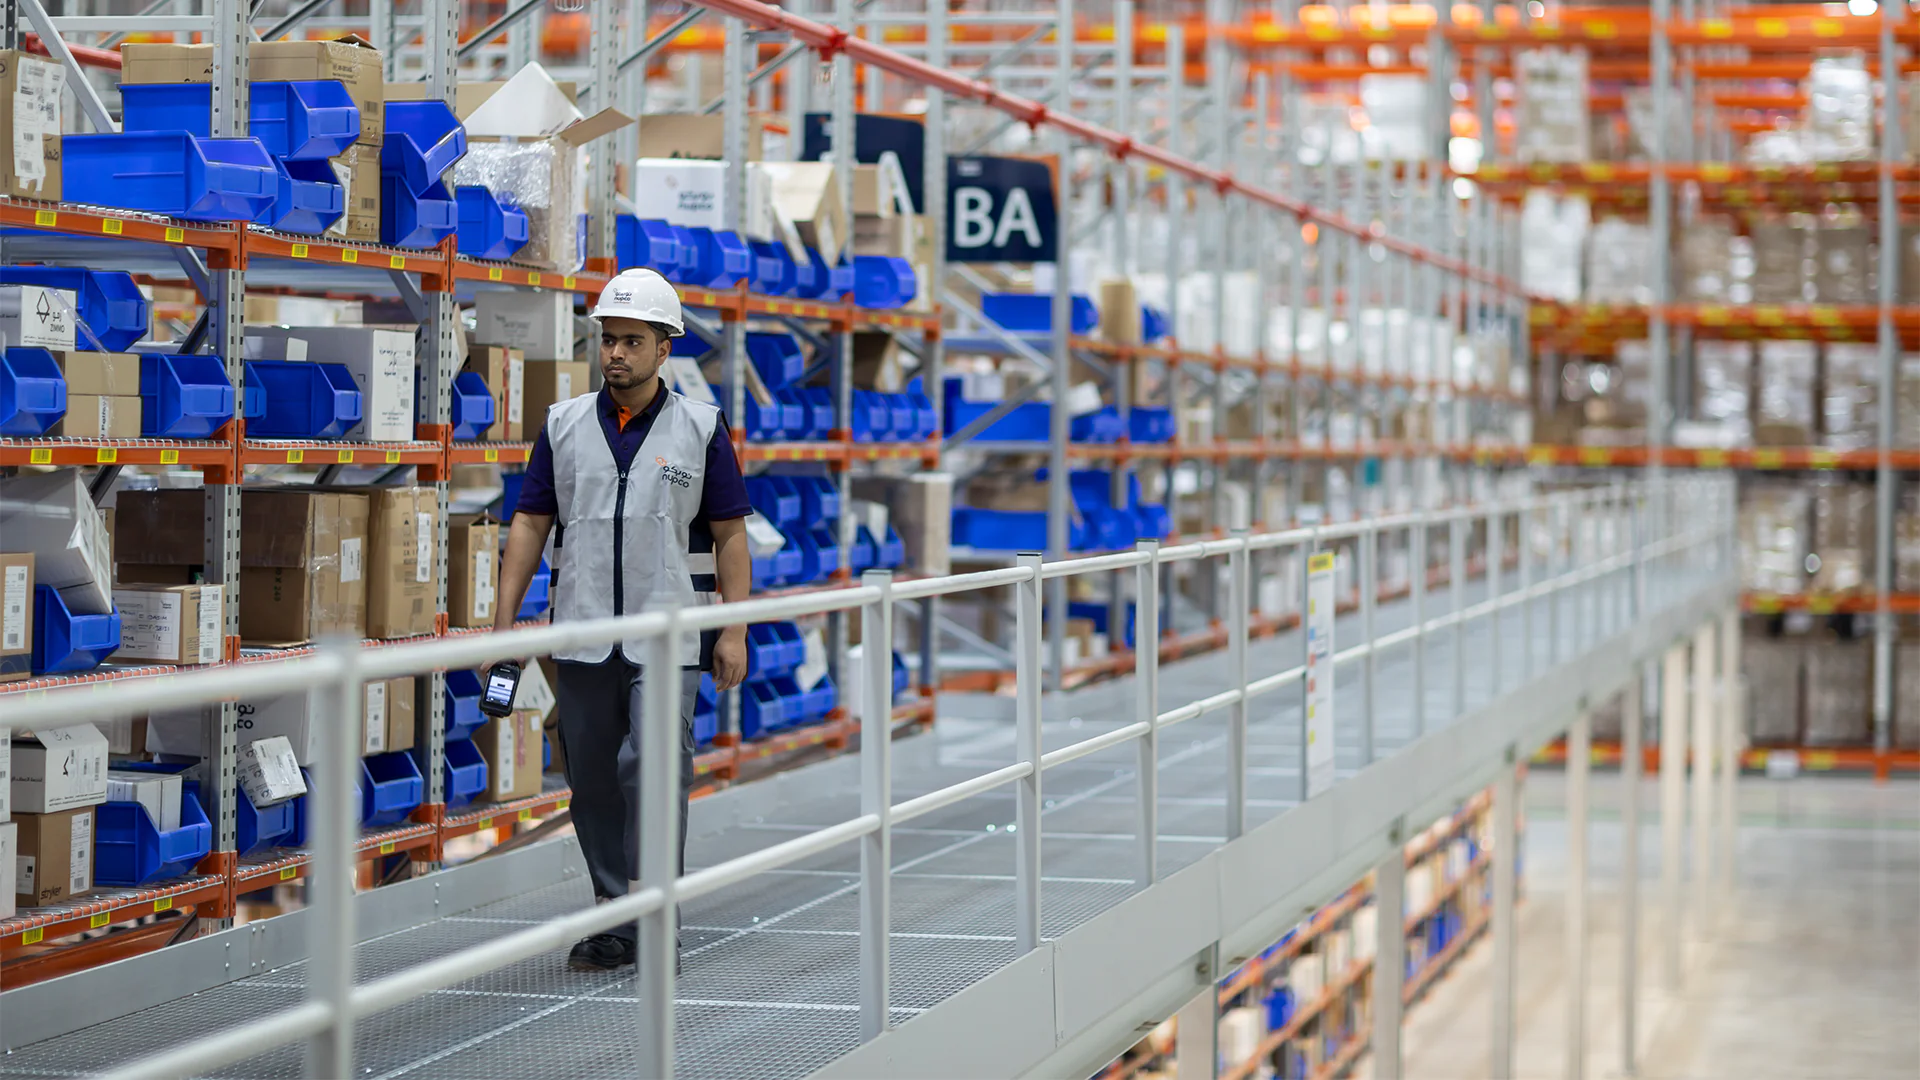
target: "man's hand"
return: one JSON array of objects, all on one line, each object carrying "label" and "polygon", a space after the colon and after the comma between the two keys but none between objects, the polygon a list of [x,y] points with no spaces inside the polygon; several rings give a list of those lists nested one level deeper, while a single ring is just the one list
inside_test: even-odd
[{"label": "man's hand", "polygon": [[715,645],[713,660],[713,677],[717,689],[722,692],[733,689],[745,679],[747,672],[747,650],[746,629],[743,625],[723,629]]}]

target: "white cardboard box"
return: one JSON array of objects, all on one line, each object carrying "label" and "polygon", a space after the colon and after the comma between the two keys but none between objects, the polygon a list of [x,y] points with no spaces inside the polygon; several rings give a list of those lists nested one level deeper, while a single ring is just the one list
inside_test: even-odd
[{"label": "white cardboard box", "polygon": [[224,606],[222,585],[188,585],[184,586],[137,586],[114,589],[113,597],[122,617],[121,645],[114,655],[122,659],[133,659],[172,664],[212,664],[222,659]]},{"label": "white cardboard box", "polygon": [[180,828],[182,794],[182,777],[178,774],[163,774],[129,770],[108,770],[108,802],[135,802],[144,807],[160,831],[167,832]]},{"label": "white cardboard box", "polygon": [[718,230],[726,228],[726,180],[728,166],[726,162],[675,158],[644,158],[637,161],[634,176],[634,204],[640,217],[664,220],[670,224],[691,228],[700,227]]},{"label": "white cardboard box", "polygon": [[362,420],[345,433],[347,438],[369,441],[408,441],[415,436],[415,335],[411,331],[363,327],[310,327],[250,326],[245,329],[250,356],[262,359],[300,360],[344,364],[352,376],[362,396]]},{"label": "white cardboard box", "polygon": [[0,738],[0,823],[9,820],[11,815],[12,758],[10,738]]},{"label": "white cardboard box", "polygon": [[243,744],[239,757],[238,777],[242,788],[256,809],[264,809],[306,793],[306,786],[292,748],[285,737],[275,736]]},{"label": "white cardboard box", "polygon": [[50,813],[101,803],[107,800],[107,740],[90,723],[37,731],[24,737],[16,738],[12,750],[13,784],[11,813]]},{"label": "white cardboard box", "polygon": [[473,342],[521,349],[526,359],[570,361],[574,357],[573,298],[571,293],[552,291],[519,292],[482,291],[476,297],[476,325]]},{"label": "white cardboard box", "polygon": [[18,856],[17,825],[11,821],[0,823],[0,920],[13,918],[16,914],[17,869],[16,862]]},{"label": "white cardboard box", "polygon": [[75,348],[75,328],[77,323],[76,294],[71,291],[22,284],[0,286],[0,331],[9,347],[30,347],[69,351]]},{"label": "white cardboard box", "polygon": [[275,698],[244,700],[237,705],[240,742],[285,737],[298,765],[310,766],[324,754],[324,731],[321,724],[313,722],[308,710],[308,698],[304,693]]},{"label": "white cardboard box", "polygon": [[57,588],[67,604],[76,614],[106,614],[111,611],[112,555],[111,539],[77,469],[61,469],[53,472],[0,478],[0,536],[5,537],[7,550],[30,552],[34,555],[34,582]]}]

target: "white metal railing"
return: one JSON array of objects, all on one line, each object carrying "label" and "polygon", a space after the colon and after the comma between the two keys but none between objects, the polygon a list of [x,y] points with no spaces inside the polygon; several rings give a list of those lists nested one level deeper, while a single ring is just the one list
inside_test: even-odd
[{"label": "white metal railing", "polygon": [[[1363,764],[1376,760],[1377,657],[1389,648],[1411,646],[1414,736],[1426,734],[1427,637],[1518,609],[1527,643],[1543,602],[1548,663],[1561,662],[1645,612],[1649,571],[1704,570],[1717,579],[1732,567],[1733,487],[1721,479],[1686,478],[1560,491],[1509,501],[1166,546],[1144,541],[1135,551],[1047,563],[1026,554],[1011,568],[898,583],[885,571],[870,572],[854,588],[367,649],[339,640],[299,658],[0,698],[0,730],[89,721],[260,694],[308,693],[314,715],[333,716],[315,791],[310,905],[315,913],[308,1001],[297,1007],[125,1064],[113,1077],[170,1077],[202,1073],[298,1040],[308,1040],[310,1076],[351,1076],[354,1022],[362,1017],[623,924],[639,923],[640,1076],[672,1075],[676,905],[856,840],[861,842],[860,1008],[863,1040],[888,1028],[890,839],[893,826],[1007,784],[1017,788],[1016,939],[1020,953],[1040,945],[1042,780],[1047,769],[1130,742],[1138,743],[1138,880],[1155,881],[1157,739],[1165,729],[1219,709],[1232,709],[1225,748],[1228,841],[1245,831],[1248,705],[1295,684],[1305,694],[1306,655],[1297,666],[1255,677],[1247,669],[1254,554],[1295,551],[1303,578],[1311,551],[1348,546],[1357,552],[1361,641],[1331,656],[1332,663],[1364,665],[1360,727]],[[893,605],[905,600],[1008,585],[1016,589],[1016,760],[1003,768],[895,804],[889,737],[860,740],[861,808],[857,817],[715,866],[675,877],[681,720],[676,682],[647,680],[643,703],[639,881],[630,894],[357,986],[353,985],[355,770],[362,682],[597,644],[644,638],[649,668],[677,670],[680,632],[859,608],[870,642],[891,642]],[[1136,716],[1130,724],[1049,752],[1041,752],[1042,582],[1049,578],[1132,569],[1136,575],[1136,641],[1159,642],[1159,569],[1168,563],[1225,556],[1231,581],[1228,688],[1171,710],[1158,710],[1158,648],[1134,650]],[[1382,536],[1405,533],[1410,547],[1410,627],[1376,635],[1377,552]],[[865,649],[858,674],[869,720],[891,699],[891,650]],[[1449,534],[1448,611],[1429,613],[1428,539],[1437,525]],[[1467,547],[1481,529],[1485,598],[1466,603]],[[1465,712],[1463,632],[1452,634],[1453,716]],[[1509,520],[1518,526],[1517,584],[1506,588],[1504,534]],[[1496,695],[1504,684],[1497,622],[1489,657]],[[1535,674],[1531,643],[1519,661],[1522,679]],[[1300,797],[1309,794],[1303,737]]]}]

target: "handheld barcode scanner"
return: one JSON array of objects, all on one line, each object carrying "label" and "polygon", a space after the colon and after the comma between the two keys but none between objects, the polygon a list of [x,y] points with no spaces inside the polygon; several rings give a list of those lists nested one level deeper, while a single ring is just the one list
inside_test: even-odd
[{"label": "handheld barcode scanner", "polygon": [[521,675],[521,666],[513,660],[502,660],[488,669],[480,709],[484,714],[495,717],[505,717],[511,714]]}]

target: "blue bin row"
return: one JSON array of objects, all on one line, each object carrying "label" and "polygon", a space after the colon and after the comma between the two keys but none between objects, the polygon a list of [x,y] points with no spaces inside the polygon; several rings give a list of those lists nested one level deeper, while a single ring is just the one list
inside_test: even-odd
[{"label": "blue bin row", "polygon": [[[981,312],[1001,328],[1015,333],[1034,334],[1052,333],[1052,294],[1010,293],[982,294]],[[1084,295],[1074,294],[1071,298],[1071,328],[1073,334],[1087,334],[1095,329],[1099,321],[1099,313],[1093,301]],[[1149,345],[1167,336],[1169,328],[1166,313],[1143,304],[1140,309],[1142,340]]]},{"label": "blue bin row", "polygon": [[39,266],[0,266],[0,284],[27,284],[69,291],[76,294],[77,321],[76,348],[82,351],[125,352],[148,334],[150,327],[150,306],[132,275],[123,271],[101,271],[78,268]]},{"label": "blue bin row", "polygon": [[[1027,402],[1014,407],[974,436],[975,441],[1045,442],[1051,438],[1051,402]],[[964,395],[964,379],[950,376],[945,382],[944,434],[952,435],[998,408],[999,402],[968,400]],[[1073,418],[1070,425],[1070,440],[1085,443],[1115,443],[1126,430],[1115,407],[1104,406],[1098,410]],[[1150,420],[1145,428],[1136,422],[1133,429],[1147,433],[1156,430],[1152,425],[1163,421]],[[1139,440],[1168,442],[1172,435],[1168,430],[1165,438]]]},{"label": "blue bin row", "polygon": [[[765,406],[750,395],[746,401],[745,423],[741,425],[748,439],[756,441],[816,441],[828,438],[833,429],[833,403],[830,389],[822,386],[784,388],[772,391],[773,401]],[[903,393],[853,390],[852,437],[855,443],[924,441],[934,433],[935,420],[932,405],[916,388]],[[729,399],[729,388],[723,385],[715,389],[723,401]]]},{"label": "blue bin row", "polygon": [[[1141,503],[1137,477],[1131,476],[1126,507],[1114,507],[1110,497],[1110,474],[1096,470],[1079,470],[1070,475],[1070,490],[1077,513],[1069,523],[1069,548],[1073,550],[1114,550],[1129,547],[1141,539],[1166,539],[1171,533],[1171,518],[1163,505]],[[952,522],[953,543],[983,550],[1017,551],[1041,551],[1047,547],[1046,513],[1042,511],[1011,511],[962,506],[954,508]]]},{"label": "blue bin row", "polygon": [[[441,178],[466,153],[467,141],[464,128],[446,104],[437,101],[387,102],[384,111],[386,130],[381,149],[382,243],[427,250],[460,229],[463,211],[455,193],[449,190]],[[498,229],[503,235],[510,227],[504,220],[505,210],[494,200],[500,219],[489,218],[486,206],[475,206],[475,227],[469,245],[489,248],[487,232]]]},{"label": "blue bin row", "polygon": [[34,676],[92,670],[120,647],[121,619],[117,609],[105,614],[75,614],[57,589],[49,585],[35,585],[33,600],[34,631],[31,656],[31,670]]},{"label": "blue bin row", "polygon": [[794,622],[753,623],[748,630],[748,669],[751,676],[764,676],[790,672],[805,661],[805,645],[803,635]]},{"label": "blue bin row", "polygon": [[[752,558],[753,588],[760,589],[796,586],[825,580],[839,568],[840,560],[834,524],[795,526],[781,531],[788,542],[779,552]],[[905,562],[904,541],[890,524],[885,538],[877,540],[865,526],[858,527],[849,555],[848,570],[856,575],[875,568],[894,569]]]},{"label": "blue bin row", "polygon": [[741,685],[741,738],[749,738],[823,719],[837,704],[837,690],[830,677],[823,676],[813,688],[802,690],[790,674],[751,677]]},{"label": "blue bin row", "polygon": [[672,225],[661,220],[622,215],[616,225],[616,253],[620,268],[652,267],[675,282],[701,287],[727,288],[744,279],[752,291],[764,295],[836,300],[851,293],[859,306],[882,309],[902,307],[913,299],[919,287],[910,263],[901,258],[859,255],[829,266],[819,252],[808,248],[808,259],[796,260],[783,244],[748,240],[732,232]]}]

